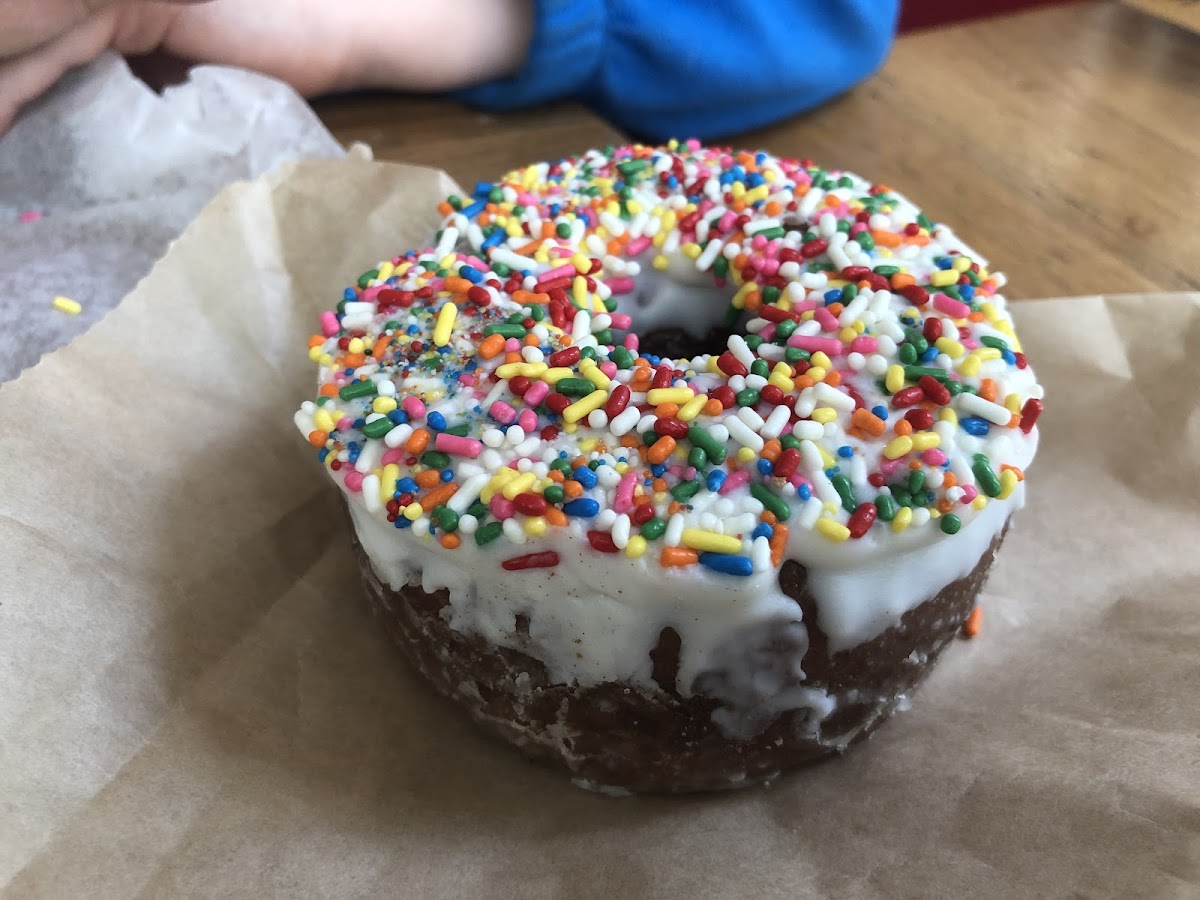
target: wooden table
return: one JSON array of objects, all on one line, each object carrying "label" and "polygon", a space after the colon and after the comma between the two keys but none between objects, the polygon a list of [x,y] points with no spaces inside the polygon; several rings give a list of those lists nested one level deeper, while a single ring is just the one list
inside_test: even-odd
[{"label": "wooden table", "polygon": [[[816,111],[752,133],[730,137],[732,144],[811,158],[885,182],[921,203],[933,218],[952,223],[961,236],[1008,273],[1010,298],[1200,288],[1200,36],[1117,3],[1088,1],[901,37],[883,71],[851,94]],[[390,96],[326,99],[316,109],[340,140],[371,143],[378,158],[440,166],[464,184],[492,178],[525,162],[560,156],[620,139],[618,131],[580,107],[568,104],[500,116],[482,115],[445,100]]]}]

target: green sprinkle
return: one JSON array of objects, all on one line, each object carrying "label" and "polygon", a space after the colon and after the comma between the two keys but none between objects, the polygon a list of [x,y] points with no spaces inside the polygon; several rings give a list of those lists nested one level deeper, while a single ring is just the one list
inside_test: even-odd
[{"label": "green sprinkle", "polygon": [[919,360],[919,355],[915,347],[909,343],[905,343],[900,346],[898,355],[901,363],[906,366],[912,366]]},{"label": "green sprinkle", "polygon": [[750,350],[755,351],[762,345],[763,341],[760,335],[747,335],[745,339],[746,343]]},{"label": "green sprinkle", "polygon": [[474,517],[481,522],[485,519],[489,512],[488,507],[482,501],[476,500],[468,509],[468,514]]},{"label": "green sprinkle", "polygon": [[343,400],[349,400],[366,397],[372,397],[377,395],[377,386],[372,380],[368,380],[356,381],[346,385],[339,390],[339,397]]},{"label": "green sprinkle", "polygon": [[556,233],[559,238],[567,238],[571,236],[571,226],[566,222],[559,222],[556,227]]},{"label": "green sprinkle", "polygon": [[925,375],[929,375],[940,382],[945,383],[949,380],[949,374],[944,370],[936,367],[920,366],[906,364],[904,367],[904,377],[909,381],[915,382]]},{"label": "green sprinkle", "polygon": [[486,545],[500,537],[503,530],[502,522],[494,521],[481,526],[476,531],[474,536],[476,544],[481,547]]},{"label": "green sprinkle", "polygon": [[460,423],[453,426],[448,427],[444,429],[444,433],[455,436],[466,437],[470,431],[470,423]]},{"label": "green sprinkle", "polygon": [[846,303],[856,298],[858,293],[858,288],[856,284],[846,284],[841,290],[841,302]]},{"label": "green sprinkle", "polygon": [[955,380],[946,381],[946,386],[952,397],[957,396],[963,392],[965,388],[964,384]]},{"label": "green sprinkle", "polygon": [[924,488],[926,479],[925,473],[921,469],[911,471],[908,480],[908,490],[914,496],[918,495]]},{"label": "green sprinkle", "polygon": [[445,505],[440,505],[431,513],[431,518],[441,529],[447,533],[452,533],[458,529],[459,521],[459,514]]},{"label": "green sprinkle", "polygon": [[[611,329],[602,329],[593,333],[593,336],[600,345],[611,345],[613,342],[613,334]],[[584,349],[592,349],[590,346]]]},{"label": "green sprinkle", "polygon": [[793,365],[800,361],[808,361],[811,357],[811,352],[800,348],[788,347],[785,351],[785,361]]},{"label": "green sprinkle", "polygon": [[689,452],[687,459],[690,466],[699,469],[703,468],[708,462],[708,453],[702,448],[694,445]]},{"label": "green sprinkle", "polygon": [[362,429],[363,434],[368,438],[378,439],[383,437],[396,426],[392,421],[385,416],[378,419],[365,423]]},{"label": "green sprinkle", "polygon": [[750,492],[753,497],[762,503],[764,507],[774,514],[779,521],[785,521],[791,516],[791,506],[763,483],[755,483],[750,486]]},{"label": "green sprinkle", "polygon": [[636,358],[634,354],[625,347],[621,346],[614,349],[611,356],[612,360],[620,370],[626,370],[631,368]]},{"label": "green sprinkle", "polygon": [[697,479],[695,480],[680,482],[670,490],[671,495],[677,500],[685,503],[695,496],[702,486],[702,482]]},{"label": "green sprinkle", "polygon": [[483,332],[485,337],[495,335],[499,335],[505,338],[521,338],[526,334],[526,330],[521,324],[510,324],[494,323],[485,327]]},{"label": "green sprinkle", "polygon": [[779,438],[783,449],[794,449],[799,450],[801,444],[800,439],[793,434],[789,433],[786,433]]},{"label": "green sprinkle", "polygon": [[653,445],[662,436],[653,430],[648,430],[642,433],[641,437],[644,445],[648,447]]},{"label": "green sprinkle", "polygon": [[841,472],[831,477],[831,481],[833,486],[841,498],[843,507],[848,512],[853,513],[857,506],[857,501],[852,484],[847,476]]},{"label": "green sprinkle", "polygon": [[1001,488],[999,480],[993,469],[987,456],[983,454],[975,454],[973,458],[972,471],[984,493],[989,497],[995,497],[999,495]]},{"label": "green sprinkle", "polygon": [[572,378],[561,378],[554,386],[555,390],[567,396],[580,397],[593,393],[596,389],[594,384],[590,381],[586,379],[570,377]]},{"label": "green sprinkle", "polygon": [[987,347],[997,349],[1002,351],[1010,349],[1008,343],[1004,340],[1000,338],[992,336],[983,336],[979,339],[983,345]]},{"label": "green sprinkle", "polygon": [[951,513],[943,515],[940,520],[940,527],[942,532],[950,535],[955,534],[960,530],[962,524],[960,518],[956,515]]},{"label": "green sprinkle", "polygon": [[779,300],[781,293],[780,289],[772,285],[766,285],[761,289],[762,301],[767,304],[772,304]]},{"label": "green sprinkle", "polygon": [[924,212],[919,212],[916,220],[917,224],[922,228],[929,230],[932,230],[933,224],[930,219],[926,216]]},{"label": "green sprinkle", "polygon": [[564,489],[558,485],[550,485],[543,491],[543,495],[547,502],[553,504],[557,504],[562,502],[565,496]]},{"label": "green sprinkle", "polygon": [[877,274],[887,277],[889,277],[900,272],[900,267],[893,265],[876,265],[873,270]]},{"label": "green sprinkle", "polygon": [[893,498],[888,495],[882,494],[876,497],[875,502],[877,509],[878,518],[883,521],[892,521],[896,513],[897,507]]},{"label": "green sprinkle", "polygon": [[367,288],[370,282],[378,278],[379,273],[379,269],[375,268],[365,272],[358,278],[357,283],[358,287],[362,289]]},{"label": "green sprinkle", "polygon": [[792,319],[786,319],[776,325],[775,335],[776,339],[786,341],[795,331],[799,323]]},{"label": "green sprinkle", "polygon": [[571,465],[566,459],[559,458],[551,462],[549,466],[551,470],[557,470],[565,475],[569,475],[573,472]]},{"label": "green sprinkle", "polygon": [[895,484],[890,486],[893,498],[898,505],[904,507],[911,507],[913,504],[913,499],[907,489],[900,485]]},{"label": "green sprinkle", "polygon": [[723,278],[727,275],[729,267],[729,260],[722,255],[718,255],[713,264],[712,269],[714,275],[719,278]]},{"label": "green sprinkle", "polygon": [[703,450],[714,464],[720,465],[726,458],[726,448],[724,444],[717,442],[710,432],[698,425],[690,425],[687,437],[694,446]]},{"label": "green sprinkle", "polygon": [[665,532],[668,523],[662,518],[656,517],[647,521],[641,528],[641,535],[650,541],[659,539]]},{"label": "green sprinkle", "polygon": [[770,367],[766,359],[755,359],[750,368],[750,374],[766,378],[770,375]]},{"label": "green sprinkle", "polygon": [[737,405],[743,407],[751,407],[757,404],[760,399],[760,393],[757,389],[747,388],[735,394]]},{"label": "green sprinkle", "polygon": [[450,458],[447,454],[434,450],[424,452],[420,459],[421,463],[431,468],[440,470],[446,468],[450,462]]},{"label": "green sprinkle", "polygon": [[854,239],[864,250],[870,252],[875,248],[875,242],[869,231],[861,231]]}]

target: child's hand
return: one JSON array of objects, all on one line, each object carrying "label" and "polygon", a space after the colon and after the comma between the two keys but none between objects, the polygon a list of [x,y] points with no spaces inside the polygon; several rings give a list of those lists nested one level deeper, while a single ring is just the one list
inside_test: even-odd
[{"label": "child's hand", "polygon": [[193,61],[237,65],[283,79],[307,96],[366,87],[433,91],[462,87],[514,72],[523,62],[532,26],[531,0],[357,0],[348,3],[325,0],[164,0],[9,0],[0,4],[0,132],[4,132],[20,107],[45,91],[67,70],[90,61],[108,48],[133,56],[159,50]]}]

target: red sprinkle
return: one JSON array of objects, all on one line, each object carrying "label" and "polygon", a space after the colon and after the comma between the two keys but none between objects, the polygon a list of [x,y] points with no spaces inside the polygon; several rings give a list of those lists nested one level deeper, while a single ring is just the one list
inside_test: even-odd
[{"label": "red sprinkle", "polygon": [[557,566],[560,560],[558,553],[554,551],[542,551],[512,558],[503,561],[501,565],[507,571],[517,571],[536,568],[551,568]]},{"label": "red sprinkle", "polygon": [[719,401],[724,409],[729,409],[736,403],[736,394],[726,383],[709,392],[709,397]]},{"label": "red sprinkle", "polygon": [[762,387],[760,391],[760,396],[762,401],[774,406],[778,406],[786,400],[786,396],[782,390],[775,385],[767,384]]},{"label": "red sprinkle", "polygon": [[942,324],[941,319],[935,316],[931,316],[924,321],[923,332],[923,336],[929,343],[933,343],[942,336]]},{"label": "red sprinkle", "polygon": [[1021,414],[1020,425],[1019,426],[1022,432],[1028,434],[1032,429],[1044,409],[1044,405],[1042,401],[1031,397],[1022,407]]},{"label": "red sprinkle", "polygon": [[865,535],[877,517],[877,509],[874,503],[864,502],[857,507],[852,514],[847,524],[851,537],[857,539]]},{"label": "red sprinkle", "polygon": [[795,473],[801,458],[799,451],[793,447],[782,450],[773,467],[772,474],[777,477],[784,478],[788,478]]},{"label": "red sprinkle", "polygon": [[513,501],[514,508],[523,515],[534,516],[539,516],[544,514],[548,507],[547,501],[540,495],[530,492],[523,492],[515,497]]},{"label": "red sprinkle", "polygon": [[727,350],[718,357],[717,364],[718,369],[730,377],[737,376],[745,376],[749,374],[748,368],[735,357],[732,352]]},{"label": "red sprinkle", "polygon": [[643,503],[636,506],[630,514],[631,521],[638,526],[642,525],[654,517],[654,509],[650,503]]},{"label": "red sprinkle", "polygon": [[673,369],[669,366],[661,365],[656,368],[651,384],[651,389],[666,388],[670,386],[673,374]]},{"label": "red sprinkle", "polygon": [[917,284],[910,284],[901,289],[900,293],[911,303],[915,306],[920,307],[926,305],[930,299],[929,291]]},{"label": "red sprinkle", "polygon": [[921,401],[925,398],[925,394],[921,388],[917,386],[910,386],[897,391],[891,398],[892,405],[898,408],[902,408],[912,406]]},{"label": "red sprinkle", "polygon": [[605,404],[604,410],[610,420],[622,412],[628,405],[631,395],[631,391],[629,387],[620,383],[613,390]]},{"label": "red sprinkle", "polygon": [[918,382],[918,385],[928,399],[937,404],[944,406],[950,402],[952,396],[948,388],[936,379],[929,375],[922,375]]},{"label": "red sprinkle", "polygon": [[587,537],[591,547],[599,552],[612,554],[619,552],[610,534],[606,532],[596,531],[587,531]]},{"label": "red sprinkle", "polygon": [[411,291],[403,291],[390,288],[381,288],[376,295],[376,299],[379,306],[393,306],[408,307],[412,305],[416,295]]},{"label": "red sprinkle", "polygon": [[545,405],[553,412],[560,415],[571,403],[570,398],[558,392],[553,392],[548,394],[544,401]]},{"label": "red sprinkle", "polygon": [[657,434],[662,435],[669,436],[678,440],[687,436],[690,427],[684,422],[676,418],[658,418],[654,424],[653,429]]},{"label": "red sprinkle", "polygon": [[468,300],[478,306],[482,307],[490,305],[491,301],[491,295],[486,289],[478,285],[472,285],[467,291],[466,295]]},{"label": "red sprinkle", "polygon": [[934,419],[932,413],[925,409],[910,409],[906,413],[904,417],[913,427],[916,431],[926,430],[932,427],[934,423]]},{"label": "red sprinkle", "polygon": [[581,352],[578,346],[570,346],[551,354],[548,360],[550,366],[555,367],[563,367],[573,365],[579,361],[581,357]]},{"label": "red sprinkle", "polygon": [[816,238],[801,245],[800,252],[802,257],[811,259],[825,252],[828,248],[828,242],[824,239],[820,238]]}]

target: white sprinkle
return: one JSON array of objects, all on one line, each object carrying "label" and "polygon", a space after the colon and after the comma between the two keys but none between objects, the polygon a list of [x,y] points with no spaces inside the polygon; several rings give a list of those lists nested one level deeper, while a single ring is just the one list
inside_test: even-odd
[{"label": "white sprinkle", "polygon": [[758,572],[767,572],[771,567],[771,551],[768,539],[764,535],[754,539],[751,548],[751,558],[753,571]]},{"label": "white sprinkle", "polygon": [[590,427],[596,429],[603,429],[608,423],[608,417],[606,412],[602,409],[597,409],[590,413],[587,418],[587,422]]},{"label": "white sprinkle", "polygon": [[615,511],[610,508],[603,508],[596,516],[594,520],[595,527],[599,530],[610,530],[614,524],[617,518]]},{"label": "white sprinkle", "polygon": [[809,420],[802,420],[795,424],[792,431],[793,435],[799,439],[813,441],[818,439],[823,436],[824,428],[820,423]]},{"label": "white sprinkle", "polygon": [[354,468],[359,472],[365,474],[376,468],[379,463],[383,450],[383,443],[376,440],[368,440],[362,448]]},{"label": "white sprinkle", "polygon": [[1001,405],[985,399],[975,394],[963,392],[958,397],[958,406],[961,412],[980,417],[994,424],[1001,425],[1007,425],[1011,418],[1011,414],[1007,408]]},{"label": "white sprinkle", "polygon": [[798,526],[803,529],[811,530],[824,511],[824,505],[822,501],[814,496],[803,503],[797,511],[796,517]]},{"label": "white sprinkle", "polygon": [[435,261],[439,261],[449,254],[454,250],[460,235],[458,228],[451,226],[444,229],[441,237],[434,251],[434,257]]},{"label": "white sprinkle", "polygon": [[469,536],[475,533],[479,524],[478,519],[473,515],[468,514],[460,517],[458,526],[458,530],[464,534]]},{"label": "white sprinkle", "polygon": [[712,265],[716,258],[719,254],[723,245],[722,241],[718,238],[714,238],[708,242],[703,251],[696,261],[696,268],[700,271],[707,271]]},{"label": "white sprinkle", "polygon": [[666,530],[663,538],[665,546],[675,547],[679,546],[685,525],[683,516],[677,513],[669,518]]},{"label": "white sprinkle", "polygon": [[757,452],[763,448],[764,444],[763,438],[753,431],[740,419],[735,416],[725,418],[725,425],[730,435],[736,442]]},{"label": "white sprinkle", "polygon": [[855,407],[855,402],[848,394],[833,387],[821,381],[812,388],[814,395],[818,400],[835,409],[845,412],[852,411]]},{"label": "white sprinkle", "polygon": [[380,478],[374,474],[370,474],[363,478],[361,485],[362,494],[367,511],[371,513],[377,512],[383,508],[383,504],[380,493]]},{"label": "white sprinkle", "polygon": [[494,428],[488,428],[482,433],[481,438],[482,442],[488,447],[496,448],[502,446],[504,442],[504,434],[501,430]]},{"label": "white sprinkle", "polygon": [[406,423],[398,425],[387,433],[384,437],[384,444],[389,448],[395,449],[404,445],[412,435],[414,428],[410,425]]},{"label": "white sprinkle", "polygon": [[514,516],[503,521],[502,528],[504,534],[513,544],[523,544],[527,542],[527,537],[521,525]]},{"label": "white sprinkle", "polygon": [[749,347],[744,339],[740,335],[734,334],[729,337],[727,343],[728,348],[734,357],[745,366],[748,368],[752,365],[755,359],[754,353]]},{"label": "white sprinkle", "polygon": [[766,422],[759,430],[760,435],[769,440],[779,437],[788,424],[791,412],[786,405],[779,405],[774,408],[767,418]]},{"label": "white sprinkle", "polygon": [[514,445],[520,444],[526,438],[526,433],[522,427],[518,425],[511,425],[506,429],[505,436],[507,443]]},{"label": "white sprinkle", "polygon": [[752,407],[743,407],[738,410],[737,415],[739,419],[752,429],[757,430],[763,426],[764,420]]},{"label": "white sprinkle", "polygon": [[636,407],[631,405],[612,420],[609,424],[609,429],[615,436],[620,437],[629,433],[636,425],[641,415],[640,411]]},{"label": "white sprinkle", "polygon": [[489,473],[485,472],[472,476],[466,479],[461,486],[445,504],[451,509],[462,516],[473,503],[488,484],[493,476]]},{"label": "white sprinkle", "polygon": [[631,531],[631,520],[627,514],[620,514],[615,520],[612,525],[611,534],[613,542],[619,549],[623,550],[627,546]]}]

